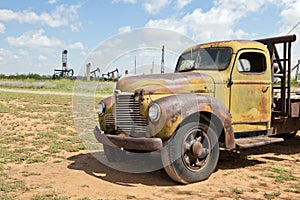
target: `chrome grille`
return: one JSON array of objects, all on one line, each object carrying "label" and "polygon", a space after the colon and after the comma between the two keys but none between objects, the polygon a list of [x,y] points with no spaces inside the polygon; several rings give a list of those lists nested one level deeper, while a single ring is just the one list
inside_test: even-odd
[{"label": "chrome grille", "polygon": [[140,112],[140,107],[139,102],[134,101],[134,96],[132,95],[116,95],[116,105],[115,109],[116,113],[116,117],[117,129],[124,132],[128,135],[135,137],[145,137],[148,131],[148,121],[146,117],[141,115]]},{"label": "chrome grille", "polygon": [[114,130],[115,128],[115,118],[113,114],[111,113],[109,113],[105,115],[105,120],[106,128],[109,130]]}]

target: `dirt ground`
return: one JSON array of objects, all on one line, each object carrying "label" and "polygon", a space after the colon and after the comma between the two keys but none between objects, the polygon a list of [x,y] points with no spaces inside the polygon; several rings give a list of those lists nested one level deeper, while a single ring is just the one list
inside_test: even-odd
[{"label": "dirt ground", "polygon": [[[172,181],[163,170],[146,173],[136,174],[127,173],[114,170],[101,163],[91,154],[86,150],[82,149],[74,152],[68,151],[61,151],[58,153],[60,160],[56,162],[57,158],[49,157],[45,162],[8,162],[3,164],[5,176],[12,180],[21,180],[30,189],[20,190],[21,189],[7,191],[0,187],[0,199],[185,199],[189,198],[198,199],[296,199],[300,199],[300,131],[295,137],[288,139],[281,143],[248,149],[229,151],[221,150],[219,161],[216,171],[210,176],[208,180],[197,183],[186,185],[181,185]],[[26,116],[19,115],[19,119],[13,118],[15,113],[3,112],[1,118],[0,128],[1,134],[11,130],[7,128],[14,122],[17,132],[22,133],[30,130],[34,132],[43,131],[47,128],[32,128],[34,121],[39,120],[36,113],[27,111]],[[21,103],[17,101],[0,99],[3,107],[18,103],[21,110],[28,102]],[[101,157],[105,156],[101,150],[97,155]],[[54,116],[56,111],[48,110],[48,115],[52,112]],[[69,123],[69,130],[75,129]],[[49,122],[47,126],[54,126]],[[24,177],[24,172],[29,175]],[[72,105],[64,103],[69,107]],[[19,130],[17,126],[22,126]]]},{"label": "dirt ground", "polygon": [[[71,199],[82,199],[86,198],[91,199],[184,199],[188,198],[201,199],[293,199],[300,199],[300,167],[300,150],[299,146],[300,140],[300,136],[279,144],[275,144],[267,146],[245,150],[241,152],[234,152],[222,151],[216,172],[211,175],[208,180],[201,182],[188,185],[181,185],[173,182],[163,170],[148,173],[138,174],[133,174],[116,171],[102,164],[90,154],[84,151],[78,153],[65,155],[68,159],[60,163],[52,163],[52,162],[23,165],[11,164],[10,176],[19,179],[24,179],[27,185],[34,186],[34,189],[15,196],[15,199],[32,199],[37,195],[54,193],[57,196],[69,197]],[[285,180],[275,178],[281,174],[275,174],[277,168],[283,169],[294,178]],[[22,173],[25,168],[27,172],[39,174],[39,176],[22,177]]]}]

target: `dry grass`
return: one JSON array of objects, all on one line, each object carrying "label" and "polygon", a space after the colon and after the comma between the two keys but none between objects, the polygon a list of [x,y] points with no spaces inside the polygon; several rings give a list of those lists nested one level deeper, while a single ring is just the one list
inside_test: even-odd
[{"label": "dry grass", "polygon": [[[66,96],[44,95],[0,92],[0,112],[2,113],[1,122],[0,145],[0,199],[14,199],[14,194],[27,191],[31,189],[23,180],[19,180],[9,176],[10,164],[27,165],[36,163],[53,162],[59,162],[65,159],[64,152],[78,152],[85,149],[73,125],[72,112],[72,96]],[[34,176],[39,176],[38,173],[23,172],[23,177]]]}]

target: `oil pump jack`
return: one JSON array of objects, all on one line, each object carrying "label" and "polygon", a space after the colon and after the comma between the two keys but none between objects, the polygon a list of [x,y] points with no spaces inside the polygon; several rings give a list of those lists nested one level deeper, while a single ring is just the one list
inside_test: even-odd
[{"label": "oil pump jack", "polygon": [[120,77],[118,68],[116,68],[116,69],[105,74],[102,74],[102,76],[104,80],[118,80]]},{"label": "oil pump jack", "polygon": [[90,73],[95,80],[97,79],[97,75],[96,74],[97,72],[100,73],[100,68],[99,67],[94,70],[90,72]]}]

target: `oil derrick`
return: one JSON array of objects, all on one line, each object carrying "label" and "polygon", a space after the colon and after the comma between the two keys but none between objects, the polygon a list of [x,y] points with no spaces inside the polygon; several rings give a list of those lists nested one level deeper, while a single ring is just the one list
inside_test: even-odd
[{"label": "oil derrick", "polygon": [[72,78],[74,74],[74,70],[73,69],[69,69],[67,66],[67,55],[68,51],[67,50],[63,50],[62,53],[62,69],[54,69],[54,73],[52,79],[66,78]]}]

